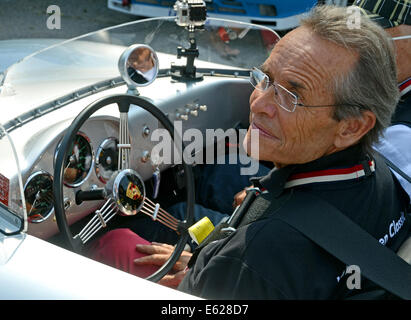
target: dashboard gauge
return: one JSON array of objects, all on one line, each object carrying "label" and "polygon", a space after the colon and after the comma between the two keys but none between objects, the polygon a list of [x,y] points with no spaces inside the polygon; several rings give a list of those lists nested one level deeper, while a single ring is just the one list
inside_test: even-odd
[{"label": "dashboard gauge", "polygon": [[91,171],[91,169],[93,162],[93,154],[92,149],[89,138],[82,133],[78,133],[75,137],[70,151],[69,152],[64,164],[64,185],[71,187],[76,187],[82,184],[86,179]]},{"label": "dashboard gauge", "polygon": [[118,146],[118,141],[115,137],[111,137],[104,140],[100,145],[97,151],[96,158],[96,169],[95,167],[96,174],[100,181],[106,183],[118,169],[118,153],[119,155]]},{"label": "dashboard gauge", "polygon": [[28,221],[34,223],[39,223],[43,221],[48,218],[53,211],[54,206],[53,195],[53,181],[52,177],[49,173],[42,171],[38,171],[31,175],[28,179],[25,185],[24,189],[24,193],[25,197],[28,216]]}]

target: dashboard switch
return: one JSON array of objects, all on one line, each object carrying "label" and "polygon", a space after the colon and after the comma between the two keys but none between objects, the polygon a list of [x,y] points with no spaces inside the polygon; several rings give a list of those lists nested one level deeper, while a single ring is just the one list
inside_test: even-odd
[{"label": "dashboard switch", "polygon": [[143,138],[144,136],[145,138],[149,136],[151,131],[150,132],[150,128],[148,126],[144,126],[142,134],[143,134]]},{"label": "dashboard switch", "polygon": [[200,105],[198,109],[201,111],[205,111],[203,112],[207,111],[207,105]]},{"label": "dashboard switch", "polygon": [[150,158],[150,152],[146,150],[142,152],[141,162],[142,161],[144,163],[146,163]]},{"label": "dashboard switch", "polygon": [[188,115],[179,113],[176,113],[176,117],[177,119],[187,121],[188,119]]}]

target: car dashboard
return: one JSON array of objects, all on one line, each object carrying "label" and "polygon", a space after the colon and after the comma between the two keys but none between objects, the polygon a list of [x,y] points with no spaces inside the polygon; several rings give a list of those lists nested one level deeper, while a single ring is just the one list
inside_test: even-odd
[{"label": "car dashboard", "polygon": [[[59,232],[54,212],[53,199],[53,181],[56,153],[67,128],[78,113],[93,101],[109,95],[127,93],[127,87],[123,85],[81,99],[77,99],[64,107],[36,119],[15,130],[11,134],[25,159],[19,159],[23,164],[22,170],[28,217],[28,234],[47,240]],[[245,78],[206,76],[203,81],[192,83],[177,82],[168,77],[159,77],[149,86],[138,89],[140,98],[146,99],[159,108],[175,125],[175,130],[182,130],[181,135],[188,129],[197,128],[205,138],[207,129],[229,129],[239,125],[246,127],[248,123],[248,103],[251,87]],[[119,114],[117,105],[109,105],[96,113],[83,125],[75,137],[70,156],[65,162],[64,187],[64,205],[68,223],[73,224],[89,215],[102,206],[103,200],[84,201],[80,203],[76,198],[77,192],[104,188],[118,164]],[[160,127],[158,120],[140,107],[133,105],[130,108],[128,122],[131,145],[130,165],[146,182],[152,177],[155,169],[150,158],[152,149],[157,142],[153,140],[153,132]],[[213,148],[216,141],[204,141],[202,151]],[[163,172],[174,164],[160,164],[160,168]],[[163,178],[161,183],[168,184],[167,179]]]}]

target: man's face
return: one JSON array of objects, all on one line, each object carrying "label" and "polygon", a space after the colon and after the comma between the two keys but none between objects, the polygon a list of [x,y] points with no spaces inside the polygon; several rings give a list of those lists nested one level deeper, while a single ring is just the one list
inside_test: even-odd
[{"label": "man's face", "polygon": [[[254,90],[250,98],[250,126],[243,145],[251,155],[251,138],[250,129],[257,129],[259,136],[259,160],[273,161],[277,168],[290,164],[303,163],[311,161],[339,150],[334,144],[338,129],[338,122],[332,118],[333,107],[308,108],[304,107],[297,107],[293,113],[286,111],[276,104],[274,98],[274,91],[271,86],[270,90],[264,91]],[[333,92],[333,78],[337,75],[345,74],[353,67],[357,59],[356,55],[346,49],[320,38],[309,29],[304,27],[299,27],[286,35],[274,48],[270,55],[261,68],[270,78],[270,81],[275,81],[299,97],[299,101],[305,105],[331,105],[335,103]]]},{"label": "man's face", "polygon": [[154,67],[154,63],[149,49],[145,48],[140,48],[132,52],[129,58],[129,64],[136,70],[138,70],[144,73],[148,71]]}]

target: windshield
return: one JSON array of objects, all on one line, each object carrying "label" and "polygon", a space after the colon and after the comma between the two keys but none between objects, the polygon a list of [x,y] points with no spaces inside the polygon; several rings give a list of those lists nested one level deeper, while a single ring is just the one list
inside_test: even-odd
[{"label": "windshield", "polygon": [[0,122],[0,147],[1,151],[0,182],[0,233],[10,235],[18,233],[27,230],[27,218],[25,201],[24,197],[21,171],[17,153],[11,138],[6,132],[2,124]]},{"label": "windshield", "polygon": [[[185,63],[185,58],[177,59],[177,47],[189,48],[189,34],[186,29],[177,25],[174,17],[163,17],[136,21],[105,29],[66,41],[39,51],[25,58],[8,68],[0,79],[0,102],[1,108],[5,105],[12,106],[2,120],[8,130],[7,121],[17,118],[21,114],[50,101],[57,101],[60,97],[105,80],[115,79],[119,77],[118,60],[122,52],[129,46],[135,44],[145,44],[150,46],[158,53],[160,71],[171,67],[171,63],[180,64]],[[260,26],[217,19],[208,19],[204,29],[195,33],[199,55],[195,62],[197,68],[215,68],[248,69],[254,66],[259,66],[267,57],[274,44],[279,38],[277,34],[270,29]]]}]

